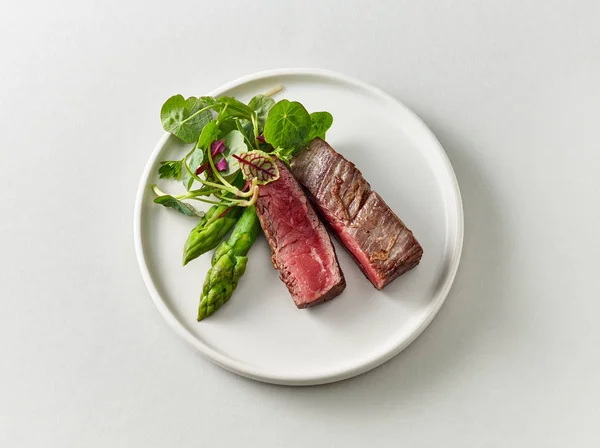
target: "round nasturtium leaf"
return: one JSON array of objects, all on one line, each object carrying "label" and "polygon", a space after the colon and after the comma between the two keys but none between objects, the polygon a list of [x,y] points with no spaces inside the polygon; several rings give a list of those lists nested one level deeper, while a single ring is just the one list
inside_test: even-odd
[{"label": "round nasturtium leaf", "polygon": [[311,128],[311,117],[303,105],[298,102],[291,102],[287,100],[281,100],[270,109],[265,126],[264,132],[264,136],[267,142],[275,148],[279,147],[286,148],[297,148],[305,143],[309,135]]},{"label": "round nasturtium leaf", "polygon": [[186,100],[182,95],[175,95],[168,99],[163,105],[161,109],[161,121],[165,130],[173,134],[182,140],[187,143],[193,143],[197,141],[204,126],[213,119],[210,110],[198,112],[205,107],[202,100],[195,97],[191,97]]}]

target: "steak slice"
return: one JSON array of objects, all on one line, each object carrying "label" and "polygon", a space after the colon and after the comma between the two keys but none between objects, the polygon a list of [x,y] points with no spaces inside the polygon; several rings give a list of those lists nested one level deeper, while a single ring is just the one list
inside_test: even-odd
[{"label": "steak slice", "polygon": [[309,193],[311,200],[340,241],[346,248],[375,287],[380,290],[393,280],[419,263],[423,252],[422,248],[412,233],[376,192],[372,191],[370,186],[355,165],[347,160],[319,137],[312,141],[307,149],[302,151],[292,160],[291,167],[293,173]]},{"label": "steak slice", "polygon": [[280,278],[286,285],[297,307],[306,308],[334,298],[344,290],[346,283],[338,262],[334,247],[327,232],[299,184],[285,165],[276,159],[280,174],[278,180],[260,187],[259,194],[256,204],[256,211],[272,252],[272,263],[280,272]]}]

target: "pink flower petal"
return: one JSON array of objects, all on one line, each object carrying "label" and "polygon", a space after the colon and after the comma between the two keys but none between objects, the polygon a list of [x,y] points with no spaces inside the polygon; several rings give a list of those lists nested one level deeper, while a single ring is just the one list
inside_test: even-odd
[{"label": "pink flower petal", "polygon": [[228,166],[227,160],[224,158],[220,159],[215,165],[218,171],[222,171],[227,170]]},{"label": "pink flower petal", "polygon": [[218,154],[219,154],[223,153],[226,149],[226,147],[224,143],[224,140],[216,140],[211,143],[211,154],[213,158]]},{"label": "pink flower petal", "polygon": [[208,163],[204,163],[198,167],[196,171],[196,175],[200,175],[201,174],[207,169],[208,165]]}]

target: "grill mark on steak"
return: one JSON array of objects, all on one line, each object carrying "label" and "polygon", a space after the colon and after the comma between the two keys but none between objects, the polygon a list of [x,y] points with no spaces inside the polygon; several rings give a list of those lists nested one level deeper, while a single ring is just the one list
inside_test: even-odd
[{"label": "grill mark on steak", "polygon": [[338,204],[344,215],[343,219],[350,222],[351,218],[348,209],[342,198],[340,194],[340,187],[343,183],[343,180],[336,175],[335,174],[333,181],[333,185],[331,188],[331,193],[334,198]]},{"label": "grill mark on steak", "polygon": [[422,255],[422,249],[412,233],[376,192],[372,191],[370,186],[353,163],[347,160],[321,139],[317,138],[311,142],[308,148],[301,152],[292,160],[291,167],[294,174],[306,189],[312,201],[336,236],[352,256],[375,287],[381,289],[390,282],[419,263]]}]

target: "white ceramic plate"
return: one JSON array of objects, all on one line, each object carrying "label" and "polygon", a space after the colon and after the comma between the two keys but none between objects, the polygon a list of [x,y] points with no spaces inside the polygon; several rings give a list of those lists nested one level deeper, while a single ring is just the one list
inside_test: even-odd
[{"label": "white ceramic plate", "polygon": [[286,86],[274,99],[286,98],[302,102],[309,111],[328,110],[334,115],[334,123],[328,134],[328,143],[361,169],[365,177],[414,233],[425,250],[421,264],[396,280],[380,292],[373,287],[342,247],[335,246],[347,283],[346,291],[332,301],[307,310],[298,310],[271,264],[269,248],[262,235],[250,251],[247,271],[230,301],[211,317],[198,324],[196,317],[199,296],[206,273],[210,266],[210,255],[204,255],[183,268],[181,262],[183,244],[195,220],[154,204],[150,186],[156,182],[170,192],[184,189],[179,183],[158,181],[157,168],[161,160],[181,158],[185,145],[165,134],[152,154],[141,179],[135,207],[134,228],[136,252],[144,280],[156,305],[169,324],[187,341],[213,362],[228,370],[260,381],[292,385],[320,384],[352,377],[382,364],[407,346],[426,328],[445,300],[458,268],[463,238],[463,214],[459,189],[451,164],[439,143],[423,122],[400,102],[380,90],[360,81],[328,71],[309,69],[284,69],[255,74],[225,85],[209,94],[234,96],[244,101],[279,84]]}]

